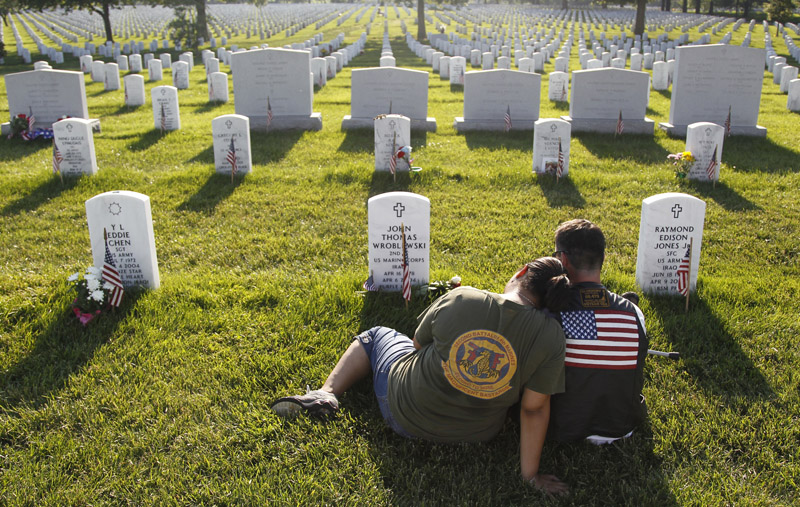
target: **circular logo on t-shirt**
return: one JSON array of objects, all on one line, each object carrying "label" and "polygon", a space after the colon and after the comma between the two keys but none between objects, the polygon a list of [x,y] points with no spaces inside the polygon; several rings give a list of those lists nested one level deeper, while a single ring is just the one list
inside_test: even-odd
[{"label": "circular logo on t-shirt", "polygon": [[501,335],[495,332],[487,330],[475,330],[463,334],[457,338],[451,347],[448,361],[441,361],[444,373],[449,383],[458,390],[471,396],[486,399],[496,398],[511,389],[510,382],[517,368],[517,360],[513,349],[508,341]]}]

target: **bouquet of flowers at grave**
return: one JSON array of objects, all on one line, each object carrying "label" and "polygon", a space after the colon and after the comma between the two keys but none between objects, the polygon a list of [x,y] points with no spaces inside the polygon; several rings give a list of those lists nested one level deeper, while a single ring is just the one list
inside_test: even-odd
[{"label": "bouquet of flowers at grave", "polygon": [[107,281],[103,280],[101,270],[93,266],[87,268],[85,273],[76,272],[68,278],[75,296],[72,305],[72,311],[84,327],[92,320],[101,314],[102,310],[107,309],[109,306],[115,286]]},{"label": "bouquet of flowers at grave", "polygon": [[678,178],[685,178],[690,170],[696,159],[690,151],[686,151],[678,153],[669,154],[667,158],[672,161],[675,173]]},{"label": "bouquet of flowers at grave", "polygon": [[456,275],[447,281],[434,281],[420,288],[420,294],[425,296],[432,302],[452,290],[461,286],[461,277]]},{"label": "bouquet of flowers at grave", "polygon": [[410,157],[412,149],[410,146],[401,146],[396,153],[396,160],[400,161],[404,161],[408,166],[409,170],[420,170],[416,168],[412,168],[411,164],[413,163],[414,159]]},{"label": "bouquet of flowers at grave", "polygon": [[53,132],[51,128],[40,128],[32,129],[32,117],[22,113],[14,117],[10,122],[11,132],[8,136],[9,140],[18,134],[22,139],[27,141],[39,138],[44,139],[52,139],[53,136]]}]

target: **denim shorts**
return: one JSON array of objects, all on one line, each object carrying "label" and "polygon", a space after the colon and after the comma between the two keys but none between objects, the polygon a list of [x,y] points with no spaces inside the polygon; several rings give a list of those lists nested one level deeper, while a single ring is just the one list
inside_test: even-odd
[{"label": "denim shorts", "polygon": [[399,359],[414,351],[413,341],[405,335],[391,328],[378,326],[365,331],[354,338],[358,340],[369,358],[373,375],[374,391],[383,417],[387,424],[398,434],[408,439],[414,437],[404,430],[391,414],[388,398],[388,376],[392,365]]}]

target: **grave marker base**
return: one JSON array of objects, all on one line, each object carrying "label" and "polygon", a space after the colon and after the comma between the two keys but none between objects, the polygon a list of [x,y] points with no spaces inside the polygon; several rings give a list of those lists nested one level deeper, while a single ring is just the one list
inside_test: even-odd
[{"label": "grave marker base", "polygon": [[[617,123],[617,119],[589,119],[573,118],[569,116],[562,116],[561,119],[570,122],[572,132],[587,132],[611,134],[615,134]],[[642,120],[624,119],[624,128],[623,135],[628,134],[635,134],[654,135],[655,122],[647,117]]]},{"label": "grave marker base", "polygon": [[[730,136],[766,137],[767,133],[767,129],[765,127],[756,125],[756,126],[731,126]],[[669,136],[685,138],[687,134],[687,129],[688,125],[675,125],[665,122],[659,123],[659,128],[665,131]],[[625,127],[627,131],[627,120],[625,120]]]},{"label": "grave marker base", "polygon": [[[357,129],[374,129],[374,117],[365,118],[359,117],[354,118],[350,115],[345,115],[343,118],[341,128],[342,130]],[[428,117],[424,120],[411,118],[411,131],[419,131],[436,132],[437,128],[437,123],[435,117]]]},{"label": "grave marker base", "polygon": [[[268,130],[272,131],[279,130],[295,130],[318,131],[322,129],[322,117],[321,113],[313,113],[309,116],[301,115],[296,115],[274,116]],[[248,115],[250,122],[250,130],[263,130],[267,129],[267,115],[258,116]]]},{"label": "grave marker base", "polygon": [[[453,125],[457,132],[476,131],[505,131],[505,121],[502,119],[479,119],[466,120],[462,117],[456,117]],[[517,131],[524,130],[534,130],[535,119],[524,120],[512,118],[512,126],[511,130]]]}]

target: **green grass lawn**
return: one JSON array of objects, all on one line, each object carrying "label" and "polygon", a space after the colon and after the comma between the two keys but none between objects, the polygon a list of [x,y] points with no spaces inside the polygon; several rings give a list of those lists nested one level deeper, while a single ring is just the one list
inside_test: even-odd
[{"label": "green grass lawn", "polygon": [[[149,92],[157,83],[146,82],[148,105],[131,110],[123,105],[123,90],[108,92],[86,77],[90,116],[101,120],[103,131],[94,135],[99,174],[62,182],[50,172],[51,144],[0,139],[0,498],[8,505],[121,504],[366,504],[511,505],[531,503],[628,505],[788,505],[796,502],[800,472],[800,301],[799,229],[800,115],[786,110],[786,98],[765,71],[759,124],[769,129],[767,139],[732,138],[725,141],[720,182],[716,185],[676,180],[666,154],[683,150],[684,142],[657,131],[654,136],[573,135],[569,179],[558,183],[531,174],[532,132],[456,134],[451,122],[463,112],[463,94],[431,72],[428,115],[438,119],[438,132],[411,134],[419,174],[374,174],[372,132],[340,130],[342,117],[350,112],[350,69],[378,65],[383,18],[377,17],[364,53],[314,96],[314,109],[323,115],[322,132],[252,132],[253,173],[234,181],[214,173],[210,120],[235,111],[233,104],[209,104],[202,65],[190,72],[191,89],[179,91],[182,129],[163,135],[154,131]],[[545,444],[542,471],[560,476],[572,488],[569,497],[549,500],[519,479],[518,427],[511,421],[492,443],[450,446],[406,441],[384,426],[368,381],[343,396],[340,414],[330,422],[277,419],[268,409],[274,398],[319,386],[353,335],[380,322],[411,334],[425,301],[416,297],[406,309],[399,294],[358,294],[368,271],[366,199],[394,189],[415,192],[431,199],[431,280],[460,275],[466,284],[500,292],[509,274],[527,260],[553,252],[553,229],[563,220],[583,216],[601,225],[609,241],[603,281],[614,291],[633,291],[641,200],[662,192],[686,192],[708,203],[697,292],[686,315],[679,298],[641,298],[653,348],[681,351],[682,360],[649,359],[645,372],[649,422],[633,439],[611,447]],[[71,314],[67,277],[92,262],[84,201],[110,190],[128,190],[150,195],[162,288],[149,292],[128,292],[121,308],[83,329]],[[390,35],[398,66],[429,70],[406,46],[394,11],[390,9]],[[356,41],[369,17],[323,28],[325,42],[344,31],[346,45]],[[668,120],[670,92],[652,92],[647,116],[658,122]],[[542,82],[541,118],[567,114],[567,107],[546,100],[547,75]],[[273,47],[310,38],[313,25],[287,39],[282,32],[268,41]],[[12,54],[1,72],[30,70]],[[753,32],[753,46],[764,47],[761,25]],[[77,70],[78,60],[70,58],[57,68]],[[242,38],[228,41],[248,48],[256,41]],[[732,44],[741,43],[747,24],[734,34]],[[6,26],[7,49],[13,53],[13,36]],[[8,117],[7,100],[1,99],[0,117]],[[578,66],[577,45],[570,58],[573,70]],[[775,38],[775,49],[786,56],[783,42]]]}]

